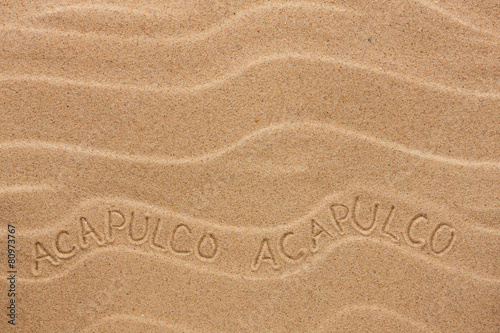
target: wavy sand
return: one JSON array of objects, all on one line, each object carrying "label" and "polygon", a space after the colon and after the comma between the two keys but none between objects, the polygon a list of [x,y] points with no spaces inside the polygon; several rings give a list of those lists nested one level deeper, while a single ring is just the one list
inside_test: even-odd
[{"label": "wavy sand", "polygon": [[[127,1],[40,1],[24,6],[13,1],[0,9],[0,115],[3,125],[0,134],[0,216],[16,226],[16,327],[1,321],[0,331],[43,332],[497,332],[499,327],[500,269],[500,144],[500,34],[498,5],[489,0],[476,3],[453,0],[371,1],[187,1],[131,0]],[[0,230],[0,247],[8,248],[8,228]],[[0,262],[7,262],[7,251],[1,251]]]}]

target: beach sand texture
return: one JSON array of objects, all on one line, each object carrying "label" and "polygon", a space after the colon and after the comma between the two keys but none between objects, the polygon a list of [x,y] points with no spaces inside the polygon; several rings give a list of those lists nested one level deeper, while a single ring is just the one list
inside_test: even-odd
[{"label": "beach sand texture", "polygon": [[[500,3],[495,0],[469,0],[209,1],[151,0],[69,1],[6,1],[0,8],[0,247],[3,287],[0,332],[500,332]],[[8,225],[15,225],[15,296],[8,296]],[[7,304],[15,297],[15,326],[9,323]]]}]

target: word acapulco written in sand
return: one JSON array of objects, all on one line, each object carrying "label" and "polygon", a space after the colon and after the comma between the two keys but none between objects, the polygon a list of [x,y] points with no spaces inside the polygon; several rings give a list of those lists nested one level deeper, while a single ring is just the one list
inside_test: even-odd
[{"label": "word acapulco written in sand", "polygon": [[152,208],[136,207],[126,204],[121,207],[117,204],[111,204],[106,207],[101,206],[99,214],[75,217],[75,222],[66,229],[61,229],[50,237],[34,241],[33,273],[35,277],[45,274],[52,268],[63,266],[65,262],[95,248],[127,248],[151,253],[162,254],[196,263],[210,265],[224,261],[224,267],[230,271],[250,276],[262,272],[281,272],[283,268],[293,266],[318,253],[322,248],[326,249],[329,243],[338,241],[344,238],[377,238],[395,245],[409,247],[429,255],[444,255],[452,248],[457,236],[456,229],[450,224],[434,221],[428,214],[422,213],[402,214],[394,205],[381,203],[377,201],[361,203],[360,196],[356,196],[347,204],[336,201],[327,202],[315,213],[294,223],[274,228],[251,228],[229,227],[172,216]]}]

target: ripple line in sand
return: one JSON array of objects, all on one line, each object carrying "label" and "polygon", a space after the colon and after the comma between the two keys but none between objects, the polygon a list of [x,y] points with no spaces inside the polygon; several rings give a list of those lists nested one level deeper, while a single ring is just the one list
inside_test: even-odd
[{"label": "ripple line in sand", "polygon": [[58,187],[53,185],[47,184],[21,184],[23,185],[18,185],[4,186],[0,187],[0,196],[4,196],[8,195],[24,193],[41,192],[48,192],[46,191],[54,192],[58,190]]},{"label": "ripple line in sand", "polygon": [[284,278],[297,275],[302,272],[306,272],[327,259],[335,249],[343,245],[359,242],[371,243],[375,244],[398,251],[403,254],[408,258],[411,257],[424,263],[449,272],[454,274],[463,276],[470,279],[490,284],[496,284],[500,283],[500,278],[495,277],[484,274],[479,274],[471,270],[457,266],[447,264],[436,259],[414,251],[413,249],[408,249],[396,244],[384,240],[373,238],[369,238],[362,236],[347,236],[349,237],[342,238],[329,244],[323,252],[316,254],[313,260],[304,264],[299,268],[290,272],[281,275],[279,278]]},{"label": "ripple line in sand", "polygon": [[[390,317],[395,320],[407,323],[424,332],[433,332],[438,333],[439,331],[430,328],[428,324],[411,318],[410,316],[402,315],[396,311],[380,305],[370,304],[363,304],[359,305],[349,305],[343,307],[332,316],[336,319],[344,315],[359,311],[379,313]],[[120,322],[127,321],[164,328],[180,330],[183,332],[192,333],[197,332],[184,326],[174,324],[150,317],[134,315],[122,314],[113,314],[115,315],[106,316],[101,318],[95,322],[83,328],[80,332],[83,333],[90,333],[94,329],[106,323],[113,322]],[[324,323],[322,326],[326,326]],[[321,330],[325,327],[319,329]]]},{"label": "ripple line in sand", "polygon": [[122,314],[115,314],[101,318],[95,322],[81,329],[80,333],[89,333],[94,331],[92,330],[106,323],[113,322],[121,322],[126,321],[159,327],[163,328],[170,329],[187,333],[193,333],[198,332],[178,324],[173,324],[150,317],[134,315]]},{"label": "ripple line in sand", "polygon": [[97,248],[83,254],[80,258],[69,265],[63,272],[46,277],[40,278],[19,278],[19,281],[26,283],[47,283],[67,276],[84,264],[87,259],[102,254],[115,252],[133,254],[149,257],[169,262],[174,265],[217,276],[238,280],[260,281],[273,280],[280,280],[293,277],[303,273],[308,273],[321,263],[327,260],[334,250],[343,246],[356,243],[371,243],[375,244],[398,251],[408,258],[412,258],[423,263],[448,272],[457,275],[485,284],[496,284],[500,283],[500,278],[495,277],[483,274],[479,274],[471,270],[447,264],[436,259],[432,258],[395,244],[383,240],[361,236],[348,236],[330,243],[321,254],[316,254],[310,262],[302,264],[300,268],[275,276],[256,276],[226,272],[222,270],[189,262],[173,257],[167,257],[163,254],[143,251],[138,249],[134,249],[127,246],[119,245]]},{"label": "ripple line in sand", "polygon": [[494,236],[500,236],[500,229],[493,228],[482,225],[469,225],[468,228],[469,228],[477,232],[478,232]]},{"label": "ripple line in sand", "polygon": [[109,83],[99,81],[87,80],[80,80],[47,75],[31,74],[22,74],[12,75],[4,73],[0,73],[0,81],[11,82],[9,81],[39,82],[63,87],[68,86],[75,86],[89,88],[107,89],[121,91],[133,91],[145,93],[172,94],[192,94],[197,92],[215,88],[242,75],[251,69],[271,62],[275,62],[283,60],[297,60],[315,62],[338,65],[370,72],[377,75],[381,75],[434,90],[454,94],[479,98],[495,99],[500,99],[500,93],[496,92],[488,92],[444,85],[417,77],[380,68],[373,66],[365,65],[350,61],[326,56],[320,56],[310,53],[299,53],[291,52],[289,53],[275,53],[268,55],[262,56],[257,59],[249,61],[232,72],[206,82],[189,86],[163,86],[147,84],[140,85]]},{"label": "ripple line in sand", "polygon": [[[350,8],[342,6],[309,2],[305,1],[297,1],[295,2],[274,2],[266,4],[253,6],[236,12],[233,16],[213,25],[206,29],[200,32],[190,32],[181,34],[168,38],[160,38],[164,42],[189,42],[203,40],[231,28],[245,18],[253,14],[261,14],[264,12],[275,9],[299,8],[303,10],[311,9],[316,10],[331,11],[359,16],[364,15]],[[54,14],[67,11],[85,9],[126,13],[143,16],[150,16],[157,17],[161,15],[155,15],[145,10],[139,10],[122,6],[104,4],[75,4],[77,5],[60,6],[56,8],[43,11],[31,16],[35,18],[41,16]],[[487,29],[481,28],[471,22],[451,13],[427,0],[414,0],[415,3],[436,13],[475,32],[492,36],[498,38],[498,34]],[[118,35],[113,35],[94,33],[84,33],[69,31],[76,35],[80,34],[83,37],[95,37],[103,39],[111,39],[119,37],[122,40],[134,40],[134,38],[128,38]],[[68,31],[52,29],[46,29],[54,34]],[[144,37],[145,39],[158,40],[158,38]]]},{"label": "ripple line in sand", "polygon": [[0,150],[15,149],[48,150],[60,151],[68,154],[81,155],[88,157],[96,157],[127,162],[161,165],[179,165],[201,163],[205,163],[221,157],[252,141],[277,133],[281,133],[287,131],[295,133],[300,130],[317,130],[326,131],[367,142],[372,145],[399,152],[408,155],[440,163],[469,168],[491,168],[500,169],[500,162],[496,161],[473,161],[444,156],[436,155],[432,153],[410,148],[398,143],[371,136],[342,127],[331,123],[315,122],[286,122],[272,125],[255,131],[245,136],[235,143],[224,148],[218,149],[212,152],[196,156],[186,157],[173,157],[146,155],[136,155],[105,150],[63,143],[54,143],[36,140],[28,141],[9,141],[0,143]]},{"label": "ripple line in sand", "polygon": [[[394,310],[388,308],[380,305],[372,304],[361,304],[359,305],[352,305],[346,306],[342,308],[333,315],[334,318],[337,319],[342,316],[350,314],[350,313],[359,311],[379,313],[390,317],[394,320],[405,322],[418,329],[424,332],[433,332],[438,333],[437,329],[431,328],[426,322],[416,320],[407,315],[403,315]],[[324,323],[322,326],[326,326]]]},{"label": "ripple line in sand", "polygon": [[[261,15],[267,11],[275,9],[280,9],[297,8],[303,10],[318,10],[342,13],[347,13],[361,17],[361,14],[349,8],[336,5],[331,5],[314,3],[303,1],[299,2],[272,2],[267,4],[254,6],[237,12],[229,18],[218,24],[213,25],[206,29],[200,32],[190,32],[170,37],[149,37],[143,36],[125,37],[121,35],[113,35],[91,32],[93,33],[85,33],[56,29],[27,27],[14,24],[6,24],[0,27],[0,30],[22,30],[26,32],[44,33],[53,35],[72,36],[83,38],[95,38],[123,42],[135,42],[138,40],[158,43],[159,42],[168,44],[175,43],[186,43],[202,41],[218,34],[226,30],[234,29],[234,26],[250,15],[257,14]],[[101,8],[105,10],[110,10],[108,6],[103,7],[98,5],[93,9]],[[118,9],[113,5],[114,10]]]},{"label": "ripple line in sand", "polygon": [[[173,211],[167,208],[141,201],[110,196],[106,197],[96,197],[85,200],[81,203],[70,213],[66,216],[65,220],[71,220],[72,217],[83,208],[105,204],[122,205],[132,207],[140,207],[151,213],[158,215],[171,217],[199,225],[199,226],[218,230],[219,231],[227,231],[237,233],[258,234],[267,232],[269,233],[286,231],[289,228],[300,224],[312,217],[323,209],[326,203],[336,196],[333,194],[326,197],[317,204],[305,215],[291,222],[273,227],[252,227],[244,226],[224,225],[212,220],[206,220],[194,217],[190,215]],[[53,232],[57,232],[60,228],[59,224],[48,227],[28,229],[23,229],[23,235],[35,236],[44,235]],[[0,235],[6,231],[0,230]]]},{"label": "ripple line in sand", "polygon": [[449,19],[461,25],[469,28],[474,31],[492,36],[496,38],[500,38],[500,34],[483,28],[479,27],[470,21],[467,20],[446,10],[432,2],[428,0],[413,0],[421,5],[436,12]]},{"label": "ripple line in sand", "polygon": [[138,9],[130,7],[119,5],[110,4],[102,3],[104,4],[86,3],[79,3],[77,4],[60,6],[33,13],[23,18],[27,19],[34,18],[38,18],[55,14],[73,11],[88,10],[101,11],[123,13],[128,14],[132,14],[138,16],[145,16],[149,18],[159,18],[163,15],[155,14],[151,11],[147,10],[152,8],[147,7],[147,9]]},{"label": "ripple line in sand", "polygon": [[[96,197],[85,200],[81,203],[68,214],[64,220],[69,220],[84,207],[93,207],[94,205],[111,204],[122,205],[132,207],[140,207],[154,214],[162,216],[168,216],[188,222],[196,224],[202,227],[210,228],[222,231],[227,231],[237,233],[257,234],[266,233],[284,232],[307,221],[315,216],[323,210],[328,204],[337,198],[338,193],[334,193],[326,196],[316,204],[304,215],[289,222],[272,227],[254,227],[244,226],[224,225],[212,220],[206,220],[194,217],[190,215],[173,211],[167,208],[141,201],[120,197],[106,196],[108,197]],[[45,235],[59,230],[59,223],[48,227],[28,229],[23,230],[24,235],[34,236]],[[500,237],[500,230],[480,225],[470,224],[463,227],[474,231]],[[0,231],[1,235],[7,231]]]}]

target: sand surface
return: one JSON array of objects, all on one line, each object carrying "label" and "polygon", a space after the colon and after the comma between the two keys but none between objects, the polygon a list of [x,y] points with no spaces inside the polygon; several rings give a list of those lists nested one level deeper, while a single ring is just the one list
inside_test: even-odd
[{"label": "sand surface", "polygon": [[[500,332],[500,3],[496,0],[469,0],[209,1],[196,0],[10,1],[0,4],[0,268],[2,272],[2,332]],[[8,245],[15,245],[15,296],[9,295]],[[8,323],[9,303],[15,299],[15,326]],[[15,242],[9,243],[9,225],[15,225]]]}]

